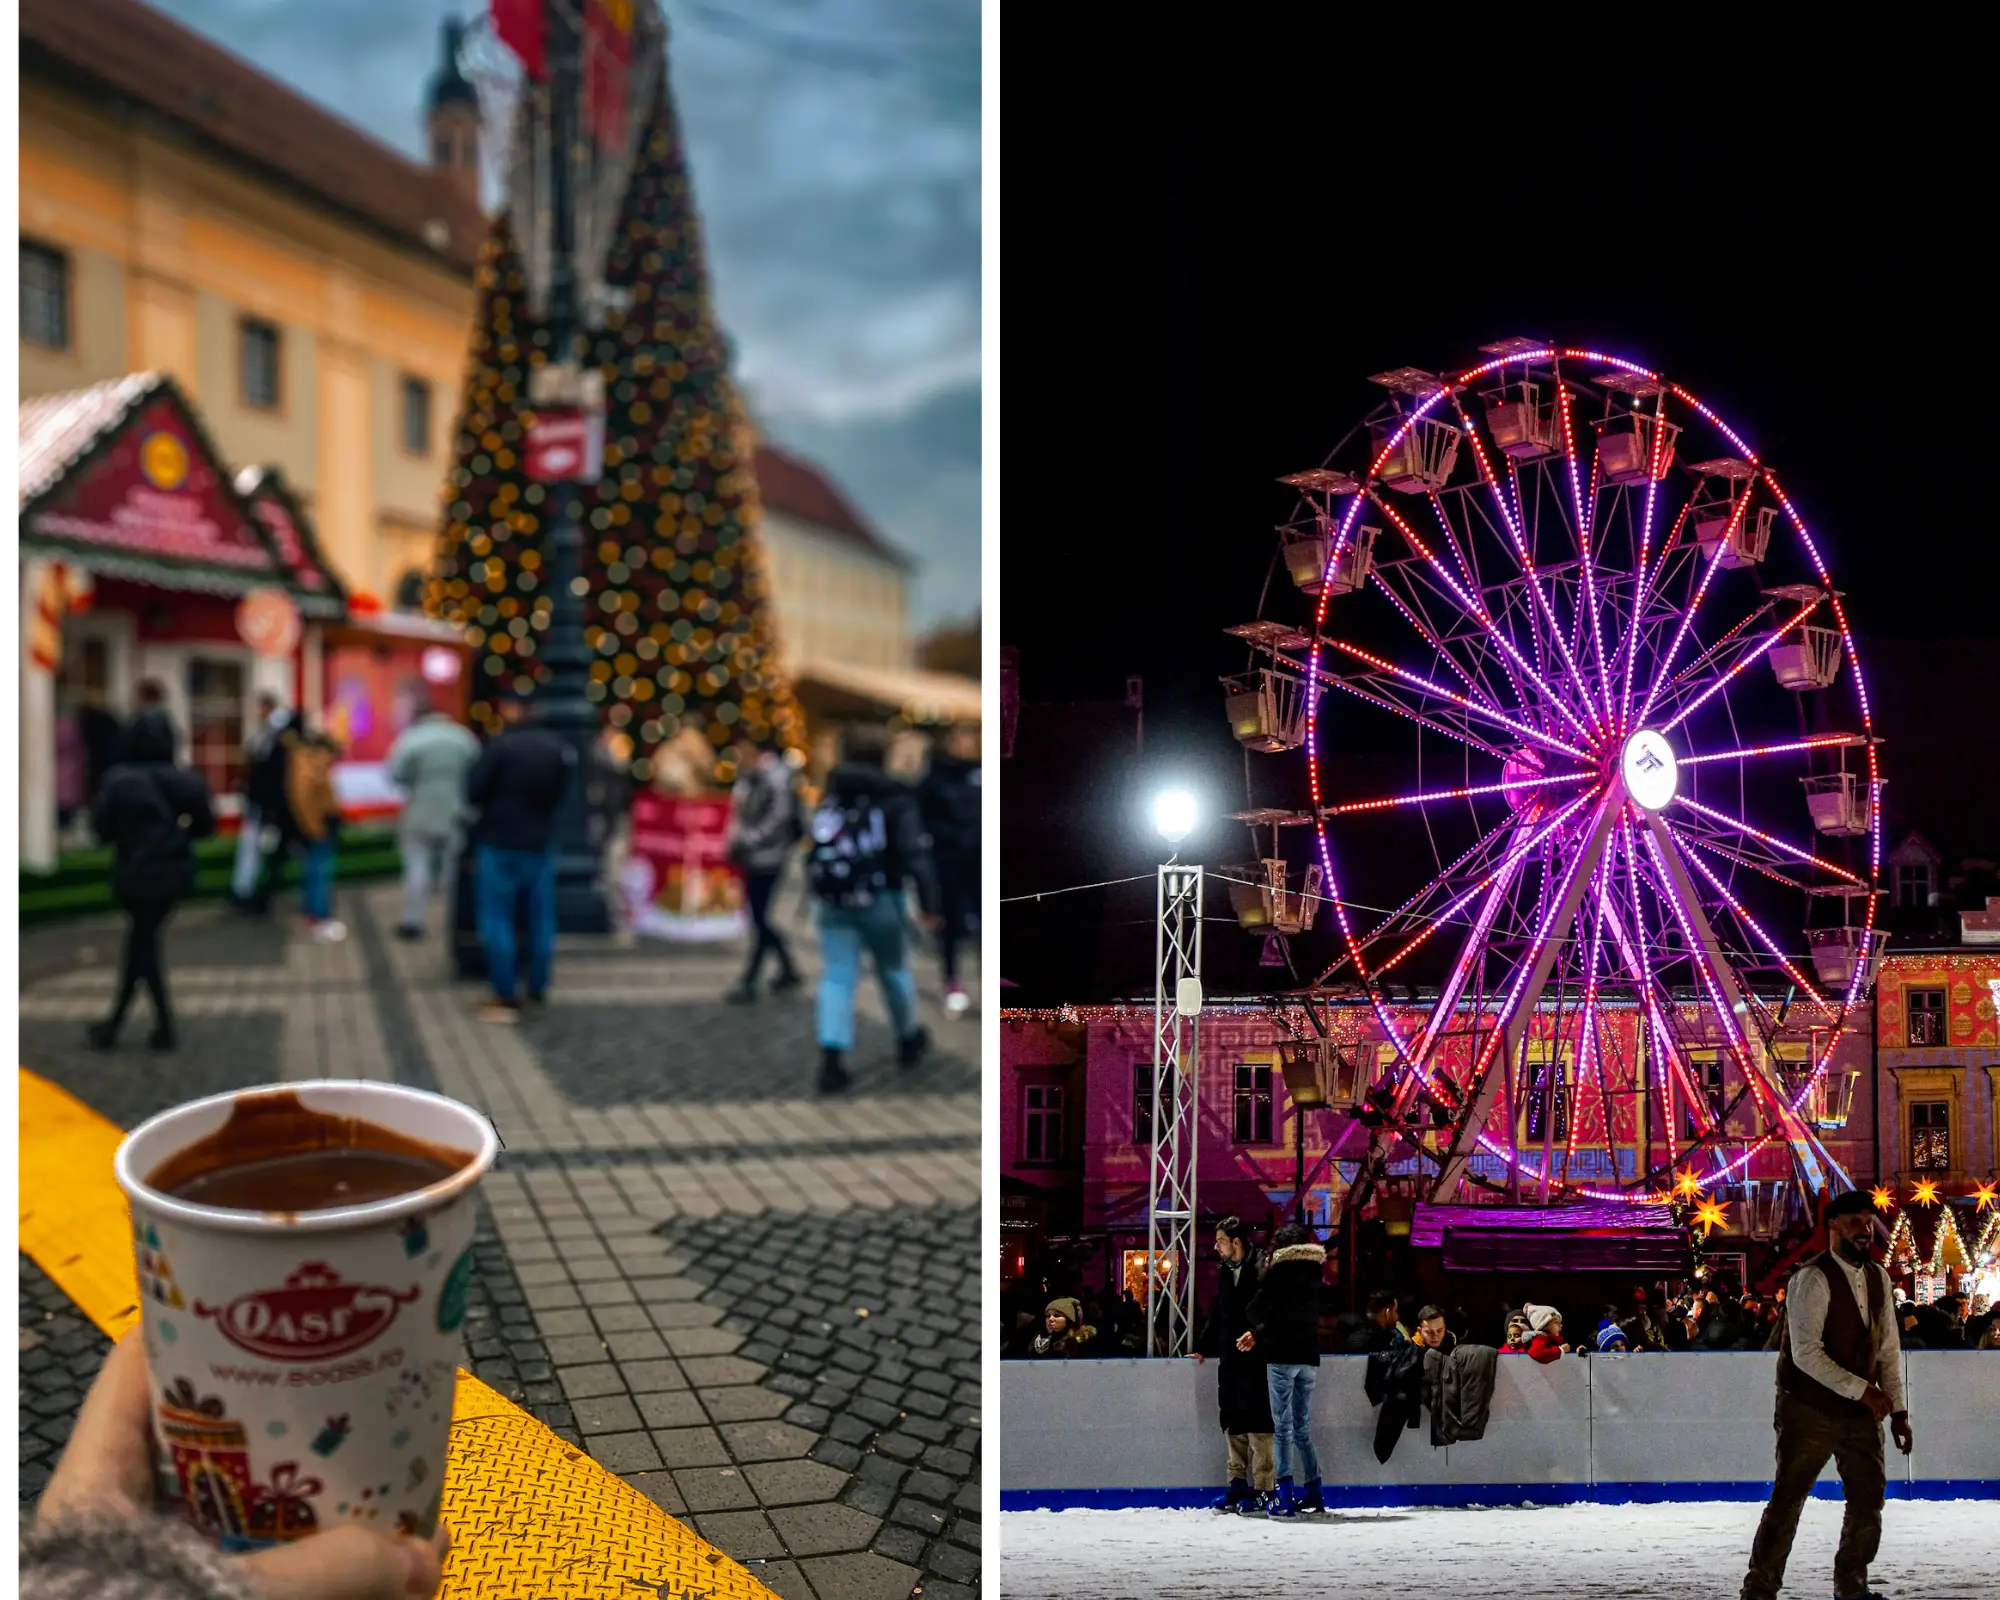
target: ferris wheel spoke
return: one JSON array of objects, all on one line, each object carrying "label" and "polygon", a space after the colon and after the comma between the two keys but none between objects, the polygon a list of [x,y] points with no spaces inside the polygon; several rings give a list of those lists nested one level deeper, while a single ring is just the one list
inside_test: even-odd
[{"label": "ferris wheel spoke", "polygon": [[1820,1164],[1798,1115],[1785,1099],[1781,1087],[1772,1081],[1762,1049],[1753,1049],[1742,1028],[1742,997],[1734,973],[1724,958],[1670,832],[1657,813],[1648,813],[1645,843],[1661,873],[1671,879],[1668,901],[1689,942],[1694,960],[1738,1059],[1739,1069],[1765,1113],[1782,1127],[1795,1159],[1804,1165],[1816,1188],[1820,1187]]},{"label": "ferris wheel spoke", "polygon": [[1675,758],[1678,767],[1727,760],[1743,760],[1834,747],[1850,747],[1868,744],[1867,736],[1855,734],[1829,734],[1791,742],[1681,755]]},{"label": "ferris wheel spoke", "polygon": [[[1500,512],[1522,573],[1526,579],[1533,603],[1539,607],[1550,636],[1587,708],[1602,727],[1609,719],[1609,707],[1597,705],[1589,695],[1588,682],[1571,653],[1563,630],[1541,585],[1532,551],[1524,542],[1518,517],[1508,509],[1506,496],[1492,470],[1476,427],[1465,407],[1453,396],[1457,411],[1473,450],[1480,472]],[[1586,738],[1592,735],[1578,723]],[[1557,708],[1568,711],[1559,700]]]},{"label": "ferris wheel spoke", "polygon": [[1588,763],[1593,760],[1590,752],[1496,710],[1479,704],[1469,698],[1343,640],[1329,635],[1321,635],[1320,642],[1428,694],[1451,703],[1463,711],[1496,724],[1538,744]]},{"label": "ferris wheel spoke", "polygon": [[1855,873],[1792,845],[1737,818],[1704,805],[1688,796],[1676,794],[1673,802],[1741,835],[1751,838],[1783,854],[1857,886],[1861,886],[1861,880]]},{"label": "ferris wheel spoke", "polygon": [[1768,650],[1767,635],[1745,632],[1750,625],[1770,615],[1776,608],[1776,601],[1766,600],[1667,680],[1656,678],[1637,721],[1643,726],[1656,709],[1663,715],[1678,711],[1690,697],[1701,693],[1718,679],[1732,678],[1738,663],[1761,644]]},{"label": "ferris wheel spoke", "polygon": [[1413,590],[1407,598],[1390,583],[1388,573],[1379,565],[1371,574],[1372,581],[1445,665],[1457,675],[1475,699],[1494,710],[1500,709],[1499,702],[1481,676],[1459,660],[1458,656],[1447,647],[1443,634],[1430,620],[1422,605],[1421,596]]},{"label": "ferris wheel spoke", "polygon": [[[1699,854],[1686,852],[1687,858],[1707,880],[1743,927],[1779,964],[1781,968],[1824,1016],[1835,1020],[1839,1014],[1836,1007],[1820,994],[1816,986],[1802,974],[1793,962],[1739,901]],[[1692,842],[1670,829],[1682,844]]]},{"label": "ferris wheel spoke", "polygon": [[1783,636],[1798,627],[1821,604],[1818,598],[1805,605],[1779,628],[1763,638],[1752,648],[1743,654],[1713,683],[1676,713],[1663,727],[1661,731],[1670,731],[1751,663],[1765,655]]},{"label": "ferris wheel spoke", "polygon": [[1510,780],[1499,783],[1417,793],[1393,797],[1345,802],[1321,807],[1321,815],[1327,817],[1391,810],[1395,808],[1456,800],[1466,797],[1545,787],[1557,784],[1597,778],[1599,774],[1588,771],[1577,771],[1524,780]]},{"label": "ferris wheel spoke", "polygon": [[1507,749],[1475,735],[1469,724],[1455,724],[1397,698],[1393,684],[1383,684],[1376,675],[1362,674],[1345,676],[1320,666],[1313,674],[1322,685],[1339,688],[1371,704],[1486,754],[1504,763],[1511,755]]},{"label": "ferris wheel spoke", "polygon": [[1676,830],[1681,839],[1732,862],[1745,867],[1801,896],[1810,896],[1814,891],[1812,886],[1779,870],[1773,863],[1775,856],[1761,859],[1745,850],[1734,848],[1693,828],[1684,826]]},{"label": "ferris wheel spoke", "polygon": [[[1437,586],[1434,591],[1448,596],[1461,612],[1491,630],[1491,622],[1486,612],[1476,580],[1468,574],[1464,586],[1455,580],[1426,542],[1379,492],[1370,486],[1368,499],[1397,530],[1409,548],[1425,564],[1416,570],[1425,582]],[[1465,563],[1458,555],[1456,542],[1436,496],[1432,494],[1430,501],[1444,528],[1447,541],[1465,574]],[[1530,699],[1514,676],[1512,666],[1502,664],[1518,705],[1526,706]],[[1500,698],[1488,686],[1487,699],[1496,706]]]}]

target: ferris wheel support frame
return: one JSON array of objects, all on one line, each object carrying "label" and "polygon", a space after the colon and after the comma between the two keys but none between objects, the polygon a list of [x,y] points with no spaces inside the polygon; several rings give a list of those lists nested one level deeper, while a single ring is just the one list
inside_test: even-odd
[{"label": "ferris wheel support frame", "polygon": [[[1626,799],[1625,783],[1614,775],[1592,818],[1586,842],[1570,865],[1560,899],[1538,935],[1540,950],[1502,1028],[1504,1060],[1489,1059],[1473,1093],[1472,1100],[1456,1131],[1432,1189],[1433,1201],[1449,1201],[1467,1176],[1473,1150],[1521,1052],[1526,1033],[1563,942],[1567,939],[1584,895],[1593,880]],[[1519,1163],[1510,1162],[1510,1198],[1519,1201]],[[1510,1145],[1513,1108],[1510,1102]]]}]

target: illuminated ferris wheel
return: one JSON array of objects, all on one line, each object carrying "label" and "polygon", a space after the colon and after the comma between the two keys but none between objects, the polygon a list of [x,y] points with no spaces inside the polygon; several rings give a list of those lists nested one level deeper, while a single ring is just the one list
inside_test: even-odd
[{"label": "illuminated ferris wheel", "polygon": [[[1616,356],[1519,339],[1485,347],[1485,361],[1452,375],[1402,369],[1376,377],[1387,397],[1320,467],[1286,479],[1301,501],[1280,535],[1282,564],[1307,604],[1238,628],[1253,665],[1227,684],[1233,729],[1248,749],[1304,752],[1312,807],[1238,814],[1272,841],[1255,877],[1232,888],[1245,925],[1298,934],[1330,905],[1338,952],[1315,986],[1356,985],[1367,1000],[1372,1051],[1348,1056],[1348,1090],[1424,1148],[1434,1198],[1479,1185],[1537,1197],[1656,1198],[1677,1182],[1762,1200],[1769,1229],[1801,1193],[1849,1186],[1821,1133],[1844,1120],[1853,1077],[1829,1070],[1836,1043],[1873,980],[1884,936],[1874,929],[1882,780],[1866,694],[1840,594],[1780,481],[1733,428],[1679,384]],[[1420,779],[1409,793],[1343,793],[1337,756],[1365,719],[1385,719]],[[1402,879],[1380,907],[1349,903],[1341,888],[1365,862],[1380,884],[1384,859]],[[1286,828],[1310,828],[1315,848],[1297,885],[1276,842]],[[1391,994],[1417,967],[1441,976],[1434,1001]]]}]

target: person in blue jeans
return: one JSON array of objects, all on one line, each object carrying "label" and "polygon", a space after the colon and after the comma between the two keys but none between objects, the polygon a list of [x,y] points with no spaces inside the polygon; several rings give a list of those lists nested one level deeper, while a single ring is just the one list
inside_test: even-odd
[{"label": "person in blue jeans", "polygon": [[1250,1328],[1237,1340],[1237,1349],[1263,1353],[1274,1431],[1276,1483],[1263,1505],[1268,1516],[1282,1518],[1325,1511],[1320,1470],[1310,1434],[1310,1411],[1319,1363],[1319,1308],[1325,1250],[1305,1227],[1294,1224],[1280,1228],[1273,1236],[1273,1255],[1246,1313]]},{"label": "person in blue jeans", "polygon": [[836,1094],[850,1085],[845,1060],[854,1042],[854,1004],[864,950],[872,961],[897,1038],[899,1065],[914,1067],[928,1050],[929,1036],[917,1021],[917,989],[910,963],[905,884],[914,884],[926,929],[936,928],[940,890],[914,792],[883,769],[888,740],[880,729],[851,729],[846,759],[829,772],[822,800],[812,819],[806,869],[818,904],[822,965],[816,1018],[822,1055],[819,1090]]},{"label": "person in blue jeans", "polygon": [[477,917],[492,992],[479,1011],[480,1019],[505,1025],[518,1022],[521,1004],[517,921],[526,928],[526,999],[540,1005],[551,983],[555,924],[555,829],[557,815],[576,773],[576,752],[553,732],[524,718],[524,702],[510,697],[499,704],[505,727],[486,747],[466,778],[466,800],[480,812],[476,833]]}]

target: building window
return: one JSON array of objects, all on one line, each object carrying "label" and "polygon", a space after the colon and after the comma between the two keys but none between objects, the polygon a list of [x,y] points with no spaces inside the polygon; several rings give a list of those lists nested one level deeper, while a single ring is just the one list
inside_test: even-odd
[{"label": "building window", "polygon": [[1940,1047],[1946,1044],[1946,1020],[1945,991],[1941,988],[1909,989],[1906,994],[1907,1018],[1907,1044],[1912,1047]]},{"label": "building window", "polygon": [[1270,1066],[1239,1064],[1235,1070],[1235,1088],[1233,1100],[1233,1142],[1240,1144],[1268,1144],[1272,1142],[1273,1095]]},{"label": "building window", "polygon": [[240,325],[240,382],[242,403],[249,407],[276,411],[280,400],[280,332],[274,325],[260,320],[245,318]]},{"label": "building window", "polygon": [[1151,1062],[1136,1062],[1133,1066],[1133,1144],[1150,1146],[1153,1141],[1153,1113],[1154,1099],[1153,1070]]},{"label": "building window", "polygon": [[1569,1100],[1565,1088],[1564,1062],[1558,1060],[1527,1061],[1524,1068],[1530,1076],[1532,1085],[1527,1096],[1525,1136],[1528,1141],[1543,1140],[1546,1121],[1553,1101],[1553,1128],[1548,1136],[1553,1143],[1566,1143],[1568,1135]]},{"label": "building window", "polygon": [[234,793],[241,777],[246,730],[246,667],[240,660],[194,658],[187,665],[190,766],[203,777],[213,795]]},{"label": "building window", "polygon": [[1951,1161],[1948,1104],[1939,1102],[1915,1103],[1911,1109],[1911,1167],[1919,1171],[1942,1171],[1951,1169]]},{"label": "building window", "polygon": [[62,252],[23,240],[20,245],[20,337],[28,343],[59,351],[68,348],[69,261]]},{"label": "building window", "polygon": [[450,168],[454,163],[454,151],[452,138],[449,133],[440,131],[433,135],[433,165],[442,168]]},{"label": "building window", "polygon": [[1064,1152],[1064,1089],[1057,1085],[1025,1085],[1024,1092],[1023,1139],[1022,1158],[1025,1163],[1050,1164],[1061,1162]]},{"label": "building window", "polygon": [[1928,862],[1901,863],[1895,869],[1895,904],[1899,907],[1926,907],[1931,903],[1932,889],[1932,868]]},{"label": "building window", "polygon": [[1710,1123],[1721,1123],[1727,1105],[1726,1090],[1722,1060],[1715,1051],[1690,1052],[1691,1074],[1708,1110],[1709,1123],[1704,1123],[1693,1107],[1685,1108],[1683,1138],[1691,1141],[1702,1136]]},{"label": "building window", "polygon": [[431,448],[431,385],[424,379],[407,376],[402,381],[402,403],[401,412],[403,449],[411,455],[428,456]]}]

